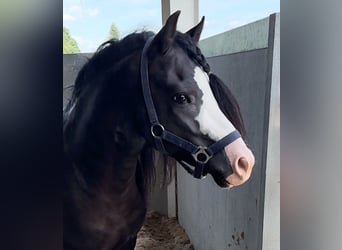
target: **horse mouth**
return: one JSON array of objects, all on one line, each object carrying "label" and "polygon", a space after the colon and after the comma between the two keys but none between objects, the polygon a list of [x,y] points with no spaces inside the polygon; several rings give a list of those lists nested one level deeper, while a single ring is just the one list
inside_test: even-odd
[{"label": "horse mouth", "polygon": [[231,188],[234,186],[228,182],[222,175],[218,175],[212,174],[212,176],[215,182],[219,187],[224,188]]}]

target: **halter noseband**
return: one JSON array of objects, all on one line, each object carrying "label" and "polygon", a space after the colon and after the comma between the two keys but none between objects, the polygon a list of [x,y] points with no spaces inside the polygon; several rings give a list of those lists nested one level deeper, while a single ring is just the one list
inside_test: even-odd
[{"label": "halter noseband", "polygon": [[206,176],[203,172],[205,164],[218,152],[222,150],[227,145],[241,137],[240,133],[236,130],[214,143],[207,147],[195,145],[187,140],[180,137],[165,129],[158,119],[151,93],[148,72],[148,64],[147,51],[153,39],[153,35],[147,41],[144,46],[141,57],[141,62],[140,69],[142,89],[146,107],[151,127],[150,126],[151,134],[155,141],[157,150],[167,154],[164,145],[163,140],[173,144],[191,154],[196,164],[194,170],[192,169],[190,164],[183,161],[180,162],[181,164],[188,173],[199,179],[200,179]]}]

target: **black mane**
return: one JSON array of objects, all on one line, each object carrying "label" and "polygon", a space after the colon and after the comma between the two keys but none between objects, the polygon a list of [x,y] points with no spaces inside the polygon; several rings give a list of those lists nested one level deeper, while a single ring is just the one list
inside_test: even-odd
[{"label": "black mane", "polygon": [[124,38],[120,40],[112,39],[105,42],[99,46],[97,50],[79,72],[75,81],[74,88],[70,101],[66,107],[65,112],[67,112],[85,87],[87,83],[91,82],[91,78],[97,77],[100,73],[105,71],[109,69],[113,64],[118,62],[133,52],[142,49],[147,39],[155,33],[151,32],[142,32],[140,33],[133,33],[128,35]]},{"label": "black mane", "polygon": [[[131,54],[142,49],[146,41],[149,37],[155,34],[151,32],[142,32],[140,33],[133,33],[120,40],[109,40],[100,45],[97,50],[81,69],[76,78],[71,98],[63,111],[63,128],[65,153],[71,161],[82,159],[79,163],[89,165],[98,161],[106,153],[103,153],[107,144],[101,147],[101,140],[106,140],[100,136],[90,136],[83,134],[86,138],[83,140],[84,144],[89,144],[86,150],[80,150],[79,145],[73,143],[75,136],[73,135],[77,130],[77,123],[80,123],[80,113],[85,112],[85,103],[92,93],[87,93],[99,88],[97,79],[112,67]],[[150,188],[155,180],[155,159],[159,153],[151,147],[145,147],[142,151],[140,160],[138,163],[141,171],[137,173],[137,182],[143,189]],[[164,165],[165,173],[164,177],[165,181],[170,179],[171,173],[166,167],[168,159],[161,154],[159,158],[158,164]],[[94,170],[89,167],[86,171],[88,172],[89,176],[96,176],[98,170]],[[95,157],[90,157],[90,153],[90,149]],[[94,150],[91,144],[97,144]],[[76,106],[79,109],[75,112],[73,112]],[[96,117],[100,116],[97,111]],[[91,120],[96,120],[94,116]],[[70,169],[70,164],[66,164]],[[118,85],[118,93],[120,88]]]}]

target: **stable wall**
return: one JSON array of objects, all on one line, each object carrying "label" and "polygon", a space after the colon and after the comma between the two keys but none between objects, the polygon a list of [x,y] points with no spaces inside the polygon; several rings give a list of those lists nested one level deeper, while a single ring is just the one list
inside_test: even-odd
[{"label": "stable wall", "polygon": [[[178,217],[180,223],[186,231],[196,250],[253,249],[279,249],[279,126],[277,127],[279,108],[279,46],[274,46],[275,36],[279,37],[279,14],[270,17],[200,41],[200,47],[203,53],[207,58],[213,72],[217,74],[230,88],[238,100],[245,123],[247,132],[247,142],[254,153],[256,162],[251,178],[245,185],[228,190],[220,189],[214,182],[211,176],[202,181],[196,180],[179,167],[177,171],[177,187]],[[263,236],[263,228],[267,229],[268,235]],[[272,123],[270,123],[270,110],[272,117]],[[265,195],[265,182],[267,191]]]}]

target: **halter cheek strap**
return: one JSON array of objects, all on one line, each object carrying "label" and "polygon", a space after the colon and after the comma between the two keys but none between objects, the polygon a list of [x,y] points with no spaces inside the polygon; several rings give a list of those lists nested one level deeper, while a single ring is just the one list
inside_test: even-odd
[{"label": "halter cheek strap", "polygon": [[[151,127],[150,128],[151,135],[153,136],[157,150],[167,154],[163,142],[166,141],[190,153],[195,162],[195,166],[192,166],[185,162],[180,162],[186,171],[196,178],[200,179],[204,177],[204,169],[205,165],[214,155],[220,151],[227,145],[241,137],[240,133],[236,130],[232,132],[223,138],[207,147],[205,146],[195,145],[189,141],[176,135],[165,129],[158,119],[158,118],[153,101],[150,88],[148,72],[148,64],[147,51],[154,37],[150,37],[145,44],[142,52],[140,70],[141,80],[143,95]],[[194,167],[194,169],[190,168]]]}]

